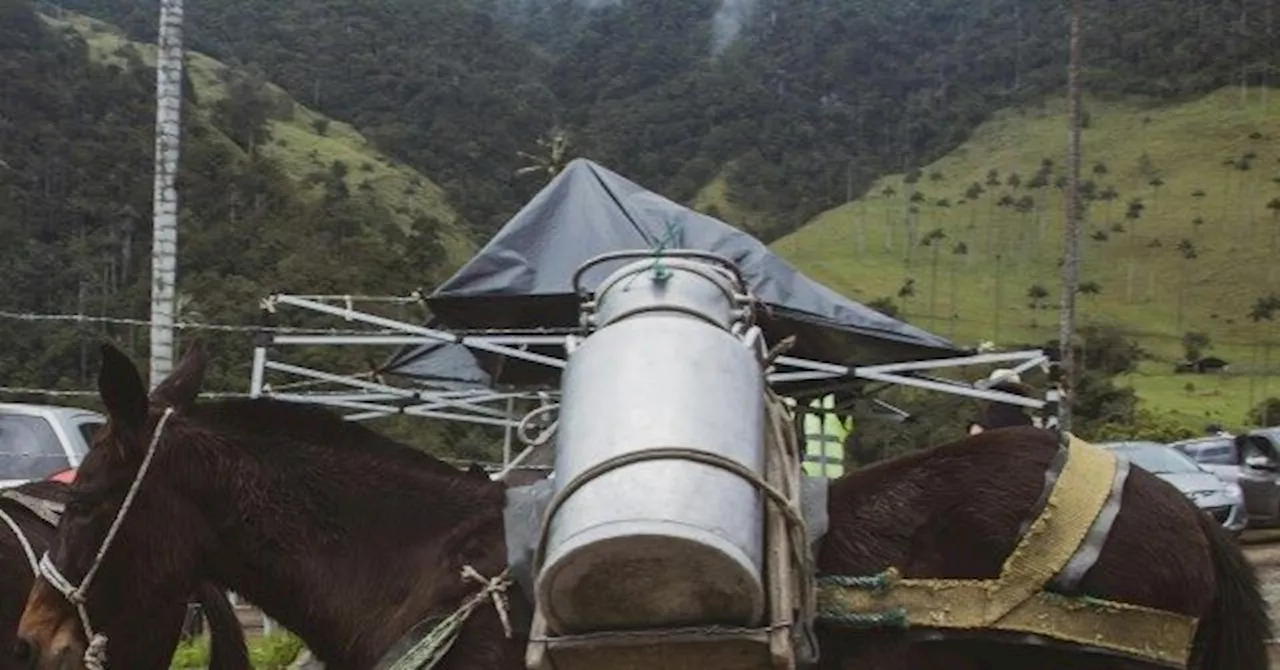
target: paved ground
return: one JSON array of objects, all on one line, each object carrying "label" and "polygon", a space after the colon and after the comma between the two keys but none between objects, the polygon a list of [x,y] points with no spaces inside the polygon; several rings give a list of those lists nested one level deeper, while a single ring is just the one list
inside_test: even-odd
[{"label": "paved ground", "polygon": [[[1262,531],[1250,531],[1241,539],[1246,555],[1255,566],[1266,598],[1271,607],[1272,615],[1280,623],[1280,530],[1266,530]],[[1280,669],[1280,643],[1271,647],[1272,668]]]}]

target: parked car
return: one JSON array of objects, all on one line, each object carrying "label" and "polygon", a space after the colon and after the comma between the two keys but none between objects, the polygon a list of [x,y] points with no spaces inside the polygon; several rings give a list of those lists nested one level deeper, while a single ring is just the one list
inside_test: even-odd
[{"label": "parked car", "polygon": [[12,486],[33,480],[62,476],[80,465],[89,448],[94,432],[107,421],[100,413],[78,408],[34,404],[0,403],[0,486]]},{"label": "parked car", "polygon": [[1280,425],[1275,427],[1261,428],[1252,430],[1246,433],[1246,436],[1250,438],[1261,438],[1267,441],[1274,452],[1280,453]]},{"label": "parked car", "polygon": [[1237,535],[1247,527],[1249,519],[1243,492],[1239,485],[1224,480],[1215,474],[1203,468],[1181,451],[1160,443],[1141,441],[1128,441],[1099,444],[1104,448],[1109,449],[1132,464],[1153,474],[1177,488],[1202,510],[1211,516],[1233,535]]},{"label": "parked car", "polygon": [[66,484],[70,484],[74,481],[77,470],[76,466],[68,468],[57,472],[48,477],[49,480],[56,481]]},{"label": "parked car", "polygon": [[1186,454],[1203,467],[1226,481],[1237,483],[1243,491],[1250,527],[1275,525],[1280,522],[1280,459],[1275,445],[1265,436],[1253,434],[1239,436],[1223,434],[1173,442],[1170,446]]}]

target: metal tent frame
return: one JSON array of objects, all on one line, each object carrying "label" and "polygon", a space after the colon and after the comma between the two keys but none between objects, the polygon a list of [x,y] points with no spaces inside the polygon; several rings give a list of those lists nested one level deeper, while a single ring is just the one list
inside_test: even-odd
[{"label": "metal tent frame", "polygon": [[[263,310],[274,315],[284,307],[325,315],[367,328],[328,334],[296,334],[264,330],[255,338],[249,396],[321,405],[343,412],[345,420],[356,421],[403,415],[501,427],[506,430],[503,458],[504,471],[513,468],[536,447],[548,441],[555,424],[547,419],[560,394],[556,388],[499,388],[473,383],[419,381],[415,386],[396,386],[371,375],[333,372],[286,362],[275,355],[280,348],[301,346],[392,347],[437,343],[455,345],[561,369],[565,367],[571,333],[514,331],[450,332],[373,314],[353,308],[351,297],[275,294],[263,301]],[[978,399],[1002,402],[1039,410],[1057,398],[1053,390],[1042,400],[986,388],[986,380],[969,384],[927,375],[942,369],[1001,363],[1020,374],[1036,367],[1047,368],[1051,357],[1042,350],[1023,350],[854,367],[782,355],[768,373],[768,382],[825,381],[824,389],[837,390],[870,381],[943,392]],[[526,350],[531,347],[560,347],[561,356],[551,356]],[[908,413],[876,399],[875,404],[902,418]],[[294,377],[291,381],[269,382],[268,372]],[[527,445],[521,454],[513,454],[513,437]],[[517,414],[516,406],[537,403],[535,410]]]}]

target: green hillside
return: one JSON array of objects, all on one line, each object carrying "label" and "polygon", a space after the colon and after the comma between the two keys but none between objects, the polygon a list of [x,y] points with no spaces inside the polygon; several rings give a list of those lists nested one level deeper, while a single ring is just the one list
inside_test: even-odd
[{"label": "green hillside", "polygon": [[[293,100],[285,91],[271,82],[260,82],[273,114],[266,121],[270,139],[261,149],[263,155],[274,160],[316,199],[325,192],[318,179],[308,177],[314,173],[325,173],[337,161],[348,167],[343,178],[349,190],[385,207],[404,231],[411,231],[416,221],[429,220],[437,230],[449,261],[435,272],[441,280],[473,254],[477,247],[467,235],[457,213],[448,205],[443,189],[419,172],[381,153],[351,125],[327,117]],[[131,58],[139,57],[149,69],[155,66],[156,45],[131,41],[117,27],[73,12],[62,12],[56,17],[41,15],[51,26],[74,29],[88,44],[92,58],[127,69]],[[209,122],[216,106],[227,98],[229,84],[245,74],[201,53],[188,51],[186,61],[187,74],[194,86],[197,111]]]},{"label": "green hillside", "polygon": [[[1264,372],[1255,344],[1268,338],[1280,344],[1275,323],[1248,318],[1255,299],[1280,290],[1277,250],[1280,239],[1280,91],[1235,87],[1180,104],[1155,104],[1141,99],[1087,100],[1082,167],[1088,217],[1082,242],[1080,322],[1121,326],[1158,357],[1133,382],[1147,401],[1199,421],[1206,415],[1238,423],[1248,407],[1251,386],[1256,401],[1268,390],[1280,390],[1280,383],[1229,375],[1204,378],[1170,374],[1173,361],[1182,356],[1182,335],[1192,330],[1209,334],[1213,352],[1232,362],[1232,374]],[[1056,338],[1066,136],[1064,104],[1054,99],[1039,106],[1005,111],[978,128],[963,146],[913,175],[892,175],[876,181],[863,198],[825,212],[772,247],[820,281],[862,302],[889,297],[910,322],[969,344],[990,340],[1000,348]]]}]

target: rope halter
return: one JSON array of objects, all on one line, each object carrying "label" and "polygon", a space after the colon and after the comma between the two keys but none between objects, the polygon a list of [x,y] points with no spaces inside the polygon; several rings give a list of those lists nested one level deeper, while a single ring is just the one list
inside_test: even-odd
[{"label": "rope halter", "polygon": [[158,422],[143,460],[88,570],[79,585],[74,585],[54,564],[48,552],[44,553],[38,564],[39,574],[76,608],[88,643],[84,656],[84,664],[88,670],[106,670],[106,649],[108,638],[103,634],[94,630],[86,608],[87,593],[113,541],[129,510],[150,466],[167,423],[174,412],[173,407],[168,407]]},{"label": "rope halter", "polygon": [[14,534],[18,540],[30,567],[35,576],[40,576],[40,571],[38,564],[38,560],[28,537],[14,519],[7,511],[0,509],[0,518],[10,529]]}]

